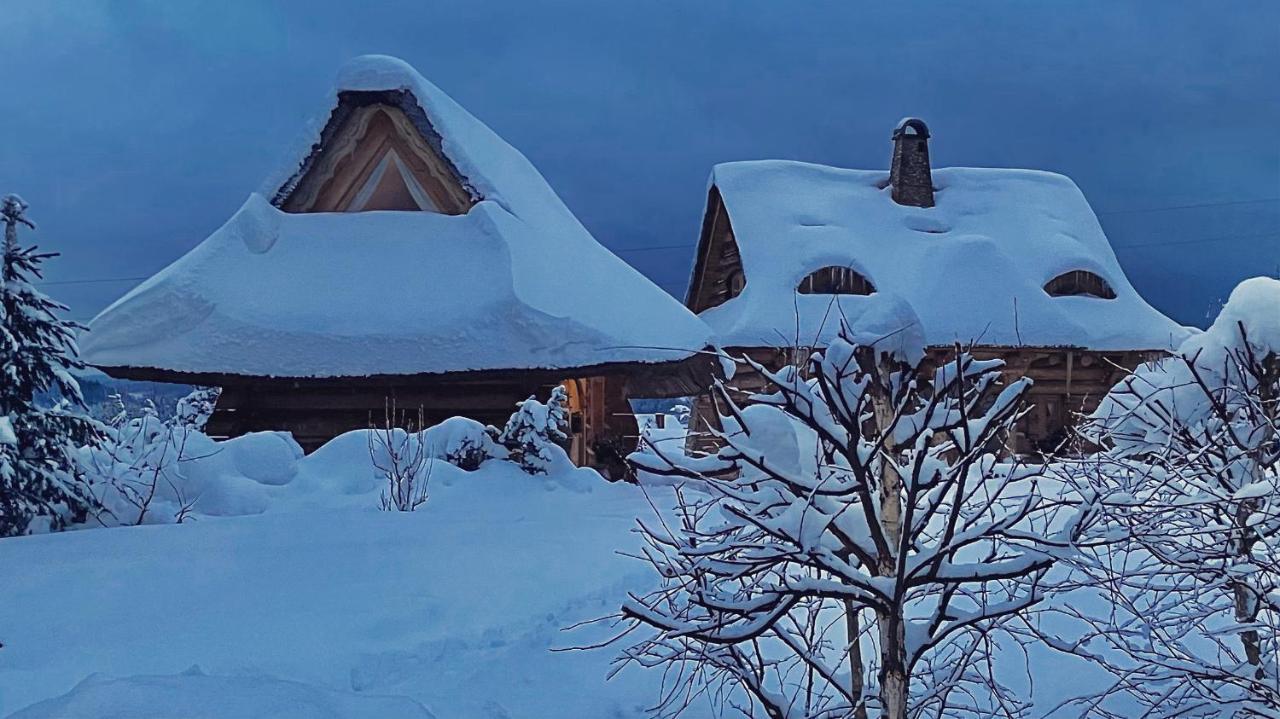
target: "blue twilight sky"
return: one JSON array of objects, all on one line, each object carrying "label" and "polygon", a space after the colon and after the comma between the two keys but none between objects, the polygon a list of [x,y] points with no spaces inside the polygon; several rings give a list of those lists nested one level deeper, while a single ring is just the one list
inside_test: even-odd
[{"label": "blue twilight sky", "polygon": [[350,56],[372,52],[402,56],[528,156],[600,241],[612,248],[679,247],[619,254],[666,289],[683,296],[711,164],[738,159],[791,158],[856,168],[886,168],[893,123],[911,113],[929,121],[935,165],[1023,167],[1058,171],[1073,177],[1093,204],[1132,282],[1152,303],[1180,321],[1202,325],[1237,281],[1250,275],[1280,273],[1280,2],[759,2],[754,0],[374,2],[0,0],[0,192],[17,191],[31,203],[41,245],[65,253],[51,268],[49,290],[84,320],[132,286],[130,282],[63,283],[151,274],[188,250],[223,222],[276,166],[309,118],[319,113],[336,68]]}]

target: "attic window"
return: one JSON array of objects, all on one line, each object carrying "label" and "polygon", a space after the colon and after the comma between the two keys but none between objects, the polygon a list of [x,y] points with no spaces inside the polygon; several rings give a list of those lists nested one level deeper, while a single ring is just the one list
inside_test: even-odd
[{"label": "attic window", "polygon": [[1073,270],[1057,276],[1044,285],[1044,291],[1051,296],[1057,297],[1064,296],[1085,296],[1103,299],[1115,299],[1116,295],[1113,289],[1103,278],[1096,274],[1085,270]]},{"label": "attic window", "polygon": [[827,266],[811,273],[802,280],[796,290],[801,294],[832,294],[865,295],[873,294],[876,290],[873,284],[865,277],[849,267],[833,266]]},{"label": "attic window", "polygon": [[368,104],[358,104],[360,97],[345,96],[321,136],[321,146],[307,159],[304,173],[287,195],[279,200],[281,209],[291,212],[427,211],[454,215],[465,214],[475,202],[453,165],[432,145],[430,128],[411,118],[401,106],[386,103],[388,99],[376,93],[365,93]]},{"label": "attic window", "polygon": [[355,212],[377,210],[417,210],[439,212],[439,209],[398,155],[394,149],[389,149],[380,161],[349,205],[346,211]]}]

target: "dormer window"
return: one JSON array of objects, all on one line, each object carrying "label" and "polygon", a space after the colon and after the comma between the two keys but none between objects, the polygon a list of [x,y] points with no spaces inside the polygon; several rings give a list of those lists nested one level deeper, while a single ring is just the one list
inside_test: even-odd
[{"label": "dormer window", "polygon": [[1057,297],[1066,296],[1083,296],[1104,299],[1116,299],[1116,294],[1107,281],[1095,273],[1084,270],[1074,270],[1062,274],[1054,278],[1044,285],[1044,291],[1051,296]]},{"label": "dormer window", "polygon": [[876,290],[873,284],[865,277],[849,267],[833,266],[828,266],[813,272],[800,281],[797,291],[801,294],[827,294],[868,295],[873,294]]}]

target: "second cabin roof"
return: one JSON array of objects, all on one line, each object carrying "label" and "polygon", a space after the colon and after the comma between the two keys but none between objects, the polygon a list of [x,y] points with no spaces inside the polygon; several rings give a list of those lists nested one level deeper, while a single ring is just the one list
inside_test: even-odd
[{"label": "second cabin roof", "polygon": [[[720,198],[742,261],[741,294],[708,309],[689,298],[724,346],[822,346],[837,332],[841,316],[853,321],[877,301],[905,301],[918,316],[928,345],[1066,346],[1100,350],[1167,350],[1191,333],[1150,306],[1130,284],[1085,197],[1069,178],[1049,172],[1005,169],[946,168],[934,170],[935,208],[901,206],[891,199],[887,172],[854,170],[790,161],[752,161],[722,164],[713,168],[710,213],[717,212],[715,197]],[[812,293],[813,284],[798,292],[808,275],[825,267],[850,268],[876,290],[870,295]],[[1063,275],[1101,279],[1115,296],[1050,296],[1064,281],[1045,286]],[[708,252],[708,238],[704,235],[699,252]],[[708,258],[700,257],[697,273]]]}]

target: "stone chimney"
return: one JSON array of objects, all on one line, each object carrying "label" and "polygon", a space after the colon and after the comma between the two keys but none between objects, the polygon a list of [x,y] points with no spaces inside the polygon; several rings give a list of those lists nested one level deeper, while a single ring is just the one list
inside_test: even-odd
[{"label": "stone chimney", "polygon": [[934,200],[928,146],[929,131],[924,122],[916,118],[904,118],[895,129],[892,136],[894,146],[891,167],[890,183],[892,188],[892,198],[897,204],[921,207],[934,207]]}]

